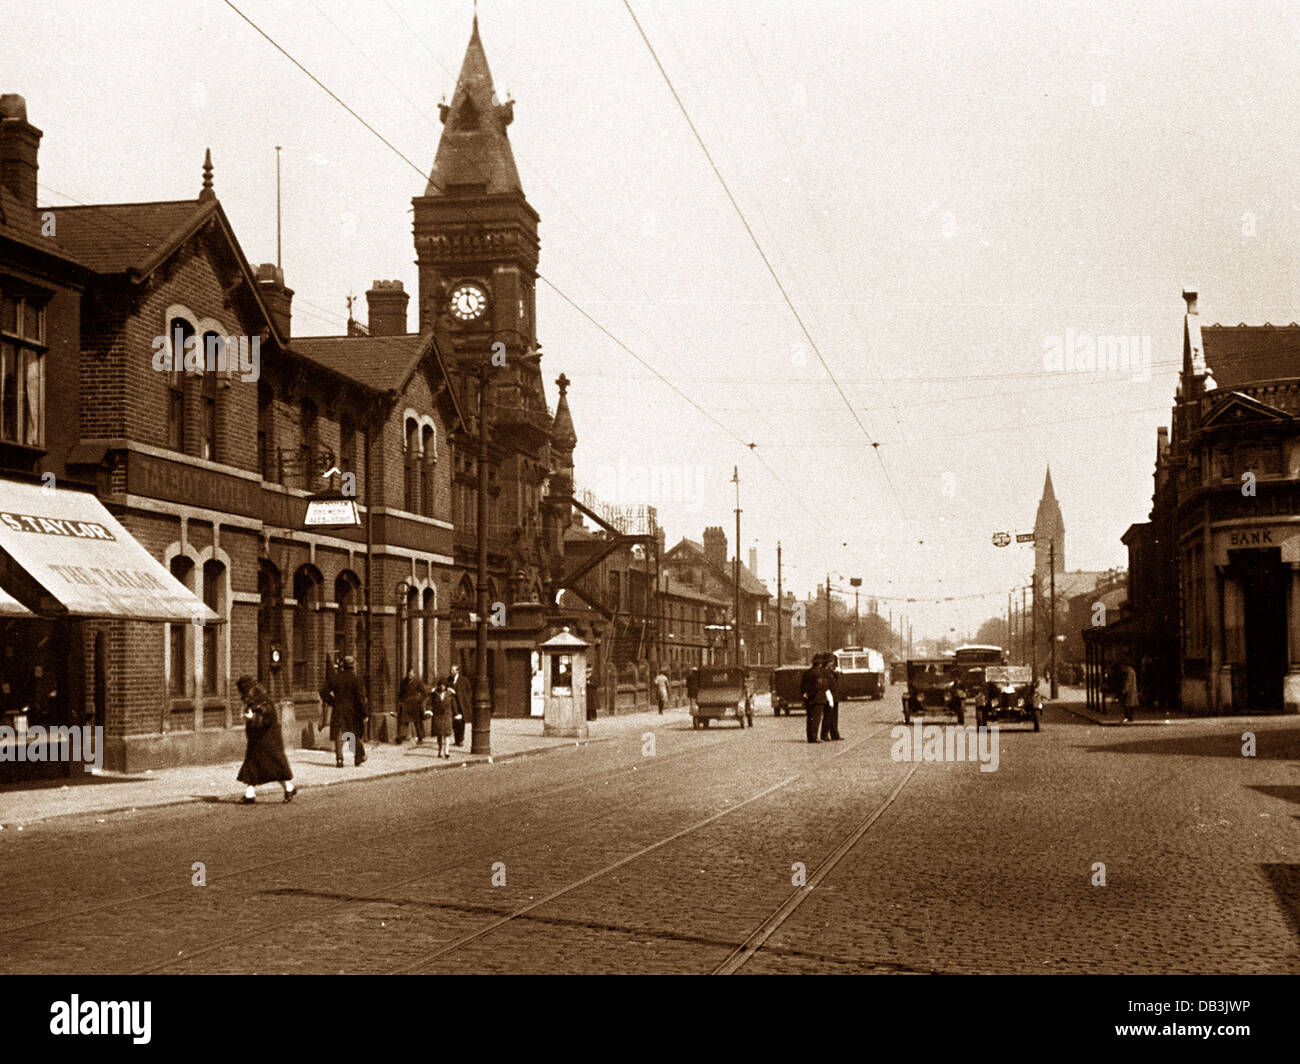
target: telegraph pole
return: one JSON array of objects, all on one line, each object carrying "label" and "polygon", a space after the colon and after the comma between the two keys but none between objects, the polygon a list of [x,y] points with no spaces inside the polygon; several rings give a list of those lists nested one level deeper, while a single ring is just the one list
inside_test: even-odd
[{"label": "telegraph pole", "polygon": [[473,713],[471,754],[491,755],[490,718],[491,707],[488,672],[488,566],[487,557],[488,491],[488,465],[489,451],[485,401],[489,369],[486,360],[478,368],[478,453],[477,458],[476,603],[477,607],[476,630],[476,673],[472,703]]},{"label": "telegraph pole", "polygon": [[734,601],[735,632],[734,636],[735,656],[735,664],[740,667],[743,663],[741,659],[740,574],[740,518],[742,512],[740,508],[738,466],[733,466],[733,481],[736,486],[736,506],[735,510],[736,526],[735,556],[733,567]]},{"label": "telegraph pole", "polygon": [[1049,541],[1049,577],[1050,591],[1049,596],[1050,624],[1049,628],[1050,638],[1050,697],[1055,701],[1059,696],[1056,655],[1056,627],[1055,570],[1054,538]]},{"label": "telegraph pole", "polygon": [[1037,615],[1039,611],[1038,578],[1036,569],[1032,576],[1031,627],[1031,661],[1033,682],[1036,690],[1038,682],[1037,663]]},{"label": "telegraph pole", "polygon": [[783,598],[782,587],[782,548],[781,543],[778,539],[777,548],[777,629],[776,652],[776,667],[781,667],[782,661]]},{"label": "telegraph pole", "polygon": [[827,653],[831,653],[832,647],[831,625],[832,623],[830,577],[828,571],[826,575],[826,641]]}]

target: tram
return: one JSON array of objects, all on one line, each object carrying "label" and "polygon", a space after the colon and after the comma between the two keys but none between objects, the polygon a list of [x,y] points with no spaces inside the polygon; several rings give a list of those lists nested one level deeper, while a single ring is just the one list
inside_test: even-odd
[{"label": "tram", "polygon": [[886,670],[883,655],[874,649],[859,647],[845,647],[834,652],[837,668],[840,674],[840,695],[842,700],[861,699],[879,700],[883,698],[886,688]]}]

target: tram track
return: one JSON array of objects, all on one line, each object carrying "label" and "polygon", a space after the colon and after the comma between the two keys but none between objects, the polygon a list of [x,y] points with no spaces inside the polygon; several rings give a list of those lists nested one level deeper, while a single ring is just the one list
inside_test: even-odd
[{"label": "tram track", "polygon": [[[516,922],[529,917],[538,910],[651,854],[696,833],[719,820],[825,770],[827,762],[810,771],[786,777],[756,793],[641,848],[547,894],[447,943],[413,962],[387,970],[385,974],[411,974]],[[817,867],[805,888],[797,890],[755,928],[713,973],[730,974],[742,968],[865,834],[894,801],[920,765],[913,765],[882,803],[855,826]],[[833,755],[832,762],[852,752],[894,725],[889,721]]]},{"label": "tram track", "polygon": [[[633,775],[652,765],[659,766],[707,752],[725,744],[725,739],[720,738],[704,746],[645,758],[637,764],[611,770],[595,772],[559,786],[537,788],[496,804],[496,809],[529,804],[570,792],[584,789],[600,782]],[[208,877],[208,884],[223,883],[256,873],[262,873],[314,858],[336,856],[338,839],[329,835],[331,843],[297,851],[292,854]],[[123,896],[87,907],[77,907],[76,918],[100,914],[127,906],[135,906],[172,895],[184,894],[194,889],[188,881],[183,885]],[[462,821],[466,810],[462,809],[415,827],[405,820],[390,830],[370,835],[365,840],[367,845],[411,836],[412,832],[427,833]],[[65,912],[26,922],[6,925],[6,934],[11,935],[53,924],[66,924],[69,915]],[[316,838],[325,839],[327,835],[322,833]]]}]

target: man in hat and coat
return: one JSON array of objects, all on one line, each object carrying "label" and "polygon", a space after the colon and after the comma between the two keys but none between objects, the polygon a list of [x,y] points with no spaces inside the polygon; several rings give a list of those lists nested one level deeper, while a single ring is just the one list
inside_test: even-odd
[{"label": "man in hat and coat", "polygon": [[813,743],[819,742],[822,729],[822,718],[829,704],[828,694],[831,690],[832,674],[825,664],[826,655],[819,654],[814,657],[812,666],[805,671],[801,679],[801,691],[806,713],[806,737],[808,742]]},{"label": "man in hat and coat", "polygon": [[458,746],[463,745],[466,719],[472,716],[472,695],[470,681],[463,675],[459,663],[451,664],[450,673],[445,682],[455,697],[453,720],[454,743]]},{"label": "man in hat and coat", "polygon": [[369,711],[364,685],[355,672],[355,658],[351,655],[345,655],[342,662],[342,669],[334,675],[321,694],[332,707],[330,735],[335,745],[336,765],[343,768],[345,736],[351,735],[354,743],[354,765],[360,767],[366,758],[362,736]]},{"label": "man in hat and coat", "polygon": [[285,802],[292,801],[297,792],[292,782],[293,774],[284,749],[280,726],[274,704],[261,686],[250,676],[239,677],[236,683],[245,705],[246,756],[236,778],[246,786],[242,804],[255,803],[255,786],[269,782],[281,782]]}]

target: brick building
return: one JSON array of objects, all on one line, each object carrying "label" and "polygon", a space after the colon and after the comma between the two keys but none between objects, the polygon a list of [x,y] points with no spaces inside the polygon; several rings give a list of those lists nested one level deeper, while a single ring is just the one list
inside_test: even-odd
[{"label": "brick building", "polygon": [[1130,526],[1123,538],[1130,552],[1130,616],[1090,638],[1093,671],[1104,675],[1104,660],[1134,663],[1144,692],[1178,699],[1184,710],[1207,713],[1300,712],[1300,326],[1201,325],[1195,292],[1184,291],[1183,366],[1168,429],[1159,429],[1150,520]]},{"label": "brick building", "polygon": [[[666,553],[663,564],[678,586],[698,592],[713,600],[724,600],[728,603],[727,623],[734,623],[735,589],[733,574],[735,559],[727,561],[727,536],[720,526],[705,528],[702,543],[685,538]],[[740,588],[740,632],[742,644],[740,665],[766,665],[774,662],[774,630],[769,616],[772,594],[742,562],[739,566]],[[735,664],[734,637],[724,631],[713,645],[713,651],[726,655],[717,664]]]}]

